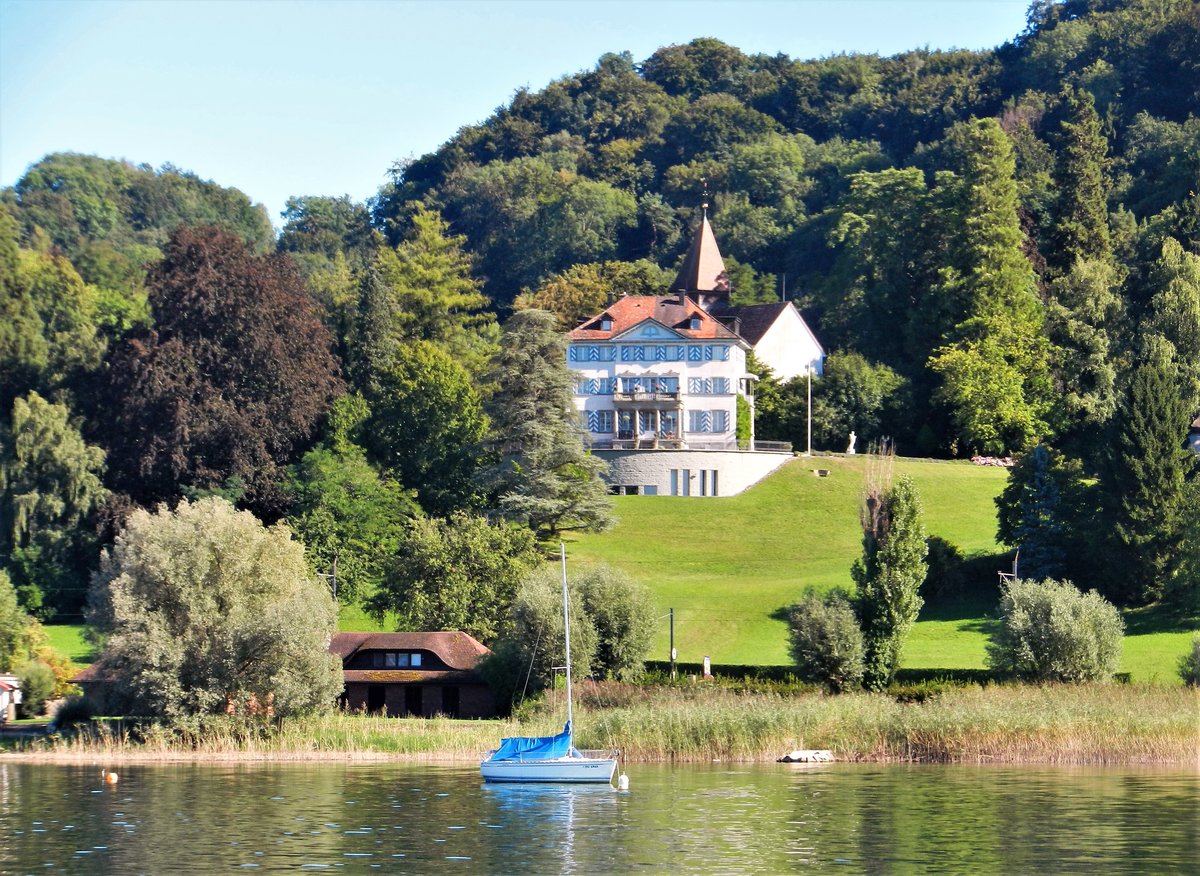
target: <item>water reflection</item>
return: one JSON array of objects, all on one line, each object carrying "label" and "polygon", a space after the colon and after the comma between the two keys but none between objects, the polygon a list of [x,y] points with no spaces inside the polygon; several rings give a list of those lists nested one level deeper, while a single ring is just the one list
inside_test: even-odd
[{"label": "water reflection", "polygon": [[0,872],[215,872],[238,868],[266,870],[324,869],[483,873],[605,873],[631,870],[760,873],[834,869],[848,873],[1196,872],[1199,778],[1190,770],[834,765],[679,766],[636,765],[629,793],[602,786],[492,785],[482,783],[475,768],[402,764],[186,765],[125,766],[118,786],[104,785],[99,768],[0,763]]}]

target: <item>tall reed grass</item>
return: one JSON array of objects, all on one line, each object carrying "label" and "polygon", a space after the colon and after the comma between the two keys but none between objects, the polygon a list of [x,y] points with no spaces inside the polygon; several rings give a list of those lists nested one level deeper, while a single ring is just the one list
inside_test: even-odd
[{"label": "tall reed grass", "polygon": [[[584,686],[576,714],[576,745],[581,748],[619,747],[626,762],[755,761],[774,759],[794,749],[830,749],[839,760],[1104,764],[1137,763],[1200,764],[1200,692],[1190,688],[1141,685],[970,686],[944,689],[919,702],[900,702],[888,695],[860,693],[832,696],[810,691],[741,690],[713,684],[636,686],[609,684]],[[528,707],[512,720],[397,719],[339,713],[258,724],[211,718],[186,728],[102,723],[90,732],[29,741],[3,755],[48,760],[92,761],[204,759],[473,761],[507,735],[545,735],[561,729],[561,717],[552,702]]]}]

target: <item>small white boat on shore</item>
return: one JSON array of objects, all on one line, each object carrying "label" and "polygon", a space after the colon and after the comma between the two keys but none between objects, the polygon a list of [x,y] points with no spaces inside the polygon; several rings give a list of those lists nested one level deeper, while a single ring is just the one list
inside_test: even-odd
[{"label": "small white boat on shore", "polygon": [[480,763],[481,776],[489,782],[611,783],[617,762],[616,751],[578,751],[573,744],[573,725],[570,646],[569,602],[566,571],[565,546],[561,546],[564,625],[565,634],[567,722],[562,732],[554,736],[536,737],[512,737],[502,739],[500,747],[493,751]]}]

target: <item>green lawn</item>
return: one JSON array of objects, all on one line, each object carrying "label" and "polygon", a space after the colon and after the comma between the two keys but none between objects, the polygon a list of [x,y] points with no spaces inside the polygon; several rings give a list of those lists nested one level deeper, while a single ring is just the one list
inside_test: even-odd
[{"label": "green lawn", "polygon": [[[728,498],[617,497],[618,526],[604,534],[569,537],[568,558],[580,564],[606,561],[651,587],[661,614],[675,608],[675,642],[680,661],[697,662],[707,654],[716,664],[787,664],[785,610],[805,587],[851,586],[849,568],[861,550],[858,514],[867,456],[800,458],[742,495]],[[910,474],[923,498],[927,531],[954,544],[967,556],[998,554],[1002,549],[995,541],[995,507],[993,501],[1007,479],[1005,470],[960,463],[899,459],[894,475]],[[903,664],[911,668],[983,668],[999,572],[1003,559],[975,564],[976,579],[967,594],[926,606],[908,641]],[[1131,624],[1122,667],[1138,680],[1177,681],[1174,664],[1187,649],[1194,622],[1161,623],[1153,619]],[[652,656],[664,660],[669,656],[668,620],[663,616]],[[827,478],[814,475],[816,468],[829,469]]]},{"label": "green lawn", "polygon": [[[634,496],[615,498],[619,525],[605,534],[567,536],[569,561],[572,566],[606,561],[652,588],[661,617],[652,659],[669,658],[668,608],[675,608],[676,647],[681,661],[698,662],[707,654],[717,664],[785,665],[788,661],[783,610],[795,601],[804,587],[852,586],[848,569],[861,550],[858,514],[867,456],[799,458],[741,496],[718,499]],[[1003,564],[995,539],[995,497],[1004,486],[1006,471],[958,462],[900,459],[895,462],[895,475],[911,475],[923,499],[927,530],[957,546],[966,555],[984,558],[973,565],[974,583],[961,595],[927,604],[907,643],[903,664],[910,668],[982,668],[997,598],[997,572]],[[1135,680],[1177,683],[1176,666],[1200,624],[1197,618],[1154,608],[1128,612],[1123,667]],[[79,625],[46,626],[53,645],[78,663],[90,662],[91,650]],[[354,605],[342,607],[338,627],[345,631],[392,630],[393,623],[379,624]],[[828,477],[815,476],[816,468],[828,469]]]}]

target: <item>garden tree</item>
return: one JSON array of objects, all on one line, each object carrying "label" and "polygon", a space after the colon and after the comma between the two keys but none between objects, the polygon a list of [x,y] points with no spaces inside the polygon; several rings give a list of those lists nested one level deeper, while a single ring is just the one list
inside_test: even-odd
[{"label": "garden tree", "polygon": [[896,400],[903,391],[906,381],[886,365],[872,363],[859,353],[838,351],[827,357],[822,375],[813,381],[813,407],[814,441],[825,447],[837,447],[853,430],[864,445],[885,437],[887,429],[884,419],[888,410],[897,408]]},{"label": "garden tree", "polygon": [[165,258],[151,269],[148,282],[155,329],[135,331],[109,356],[105,425],[97,431],[109,450],[111,485],[144,505],[178,496],[186,489],[208,490],[238,479],[245,487],[245,502],[266,519],[277,519],[285,501],[279,486],[282,466],[312,438],[318,423],[343,388],[327,331],[317,318],[299,275],[286,255],[257,256],[240,239],[213,227],[194,229],[181,227],[170,237]]},{"label": "garden tree", "polygon": [[1179,242],[1168,237],[1163,243],[1160,257],[1152,267],[1151,284],[1156,291],[1151,302],[1151,314],[1148,321],[1148,329],[1169,341],[1174,348],[1177,366],[1180,370],[1185,402],[1189,416],[1200,412],[1200,254],[1185,251]]},{"label": "garden tree", "polygon": [[248,511],[239,511],[222,499],[210,496],[193,503],[183,499],[173,511],[162,505],[153,513],[140,508],[129,517],[124,531],[102,556],[101,567],[92,582],[87,619],[103,645],[96,666],[100,677],[108,679],[107,704],[119,714],[149,715],[168,720],[225,712],[229,703],[240,709],[255,701],[283,716],[329,708],[342,687],[341,666],[326,648],[336,627],[336,607],[326,585],[313,577],[305,562],[303,549],[283,523],[266,528]]},{"label": "garden tree", "polygon": [[613,524],[612,502],[601,476],[607,465],[584,449],[573,398],[574,377],[566,362],[565,340],[558,332],[555,317],[545,310],[525,310],[514,313],[505,324],[501,345],[489,381],[493,391],[488,403],[492,440],[500,461],[480,472],[480,482],[498,498],[498,505],[506,516],[526,523],[539,536],[550,537],[568,528],[602,532]]},{"label": "garden tree", "polygon": [[1107,462],[1101,477],[1105,519],[1112,536],[1104,590],[1115,601],[1139,606],[1159,599],[1180,562],[1186,515],[1185,484],[1196,465],[1196,457],[1182,443],[1190,412],[1184,400],[1175,363],[1166,350],[1141,362],[1134,370],[1116,419]]},{"label": "garden tree", "polygon": [[379,272],[373,264],[367,266],[357,277],[357,298],[352,324],[353,338],[347,345],[346,365],[349,376],[356,390],[362,393],[378,392],[377,375],[390,367],[399,345],[392,328],[394,320],[394,301]]},{"label": "garden tree", "polygon": [[367,608],[381,622],[387,614],[394,613],[398,629],[423,631],[442,630],[463,630],[486,644],[492,642],[505,632],[506,619],[520,580],[540,559],[532,534],[526,529],[502,523],[492,524],[482,517],[457,513],[448,518],[415,518],[407,522],[400,546],[377,590],[364,601]]},{"label": "garden tree", "polygon": [[13,402],[10,422],[0,424],[0,556],[16,584],[24,609],[41,617],[77,614],[84,600],[87,577],[94,564],[96,514],[108,495],[101,479],[104,469],[104,451],[85,442],[65,405],[50,403],[33,391]]},{"label": "garden tree", "polygon": [[662,294],[673,278],[668,273],[646,259],[633,262],[608,261],[575,265],[546,279],[535,290],[522,292],[513,303],[514,310],[541,309],[556,314],[560,330],[567,331],[576,327],[581,320],[599,313],[620,296],[650,296]]},{"label": "garden tree", "polygon": [[[515,703],[519,692],[532,694],[553,686],[556,673],[563,665],[565,649],[561,568],[556,564],[542,564],[528,572],[520,582],[512,601],[507,631],[480,668],[496,691],[498,703]],[[572,579],[567,583],[571,634],[571,665],[573,677],[578,679],[590,676],[596,661],[599,639],[595,623],[585,607],[585,602],[579,584]]]},{"label": "garden tree", "polygon": [[1088,532],[1095,517],[1094,499],[1084,484],[1084,474],[1080,461],[1041,442],[1017,459],[1009,472],[1005,487],[996,499],[999,541],[1019,549],[1019,575],[1033,579],[1061,577],[1067,572],[1082,572],[1090,569],[1087,554],[1091,545]]},{"label": "garden tree", "polygon": [[498,332],[494,316],[485,310],[488,302],[480,290],[480,284],[472,275],[472,258],[465,248],[466,236],[449,234],[449,226],[437,212],[418,204],[411,216],[411,225],[405,239],[394,249],[381,249],[373,263],[385,288],[390,312],[389,332],[397,343],[420,340],[439,344],[472,374],[479,374],[494,350]]},{"label": "garden tree", "polygon": [[486,421],[477,392],[467,372],[450,354],[429,341],[415,341],[398,345],[389,363],[373,375],[373,385],[366,393],[370,411],[362,429],[363,442],[371,459],[404,488],[415,490],[419,504],[426,512],[440,517],[476,504],[477,490],[473,479],[481,460],[480,445],[486,430]]},{"label": "garden tree", "polygon": [[911,479],[905,476],[892,485],[888,483],[892,456],[885,452],[869,474],[861,515],[864,536],[862,558],[856,561],[850,572],[857,586],[856,608],[864,639],[864,687],[878,691],[890,684],[898,667],[906,637],[923,603],[918,591],[927,573],[927,544],[920,497]]},{"label": "garden tree", "polygon": [[803,681],[825,685],[833,692],[840,692],[858,687],[864,676],[864,639],[849,594],[839,589],[822,594],[809,588],[799,602],[788,609],[789,649],[798,677]]},{"label": "garden tree", "polygon": [[987,665],[994,670],[1029,681],[1078,683],[1109,680],[1119,664],[1125,625],[1118,611],[1094,590],[1083,593],[1068,581],[1022,579],[1003,582],[999,608],[1000,622],[988,645]]},{"label": "garden tree", "polygon": [[290,469],[286,488],[292,502],[287,521],[305,547],[305,554],[313,573],[333,576],[334,595],[339,604],[354,604],[377,589],[403,537],[404,521],[420,512],[413,499],[396,481],[380,475],[367,461],[365,452],[357,446],[351,445],[341,450],[320,447],[310,451]]},{"label": "garden tree", "polygon": [[582,597],[583,611],[595,629],[596,641],[595,655],[590,665],[594,675],[626,681],[634,680],[643,673],[645,659],[653,642],[656,618],[653,597],[646,587],[619,570],[603,565],[596,565],[572,576],[571,580],[577,587]]},{"label": "garden tree", "polygon": [[[1181,561],[1173,581],[1169,582],[1164,595],[1164,599],[1193,612],[1200,613],[1200,515],[1189,514],[1186,521],[1181,550]],[[1194,476],[1185,487],[1184,508],[1200,508],[1200,476]]]},{"label": "garden tree", "polygon": [[0,406],[7,412],[15,398],[33,390],[49,396],[65,388],[76,389],[84,376],[98,368],[104,349],[104,338],[97,332],[97,290],[84,283],[69,261],[61,255],[19,248],[15,223],[7,210],[0,209]]},{"label": "garden tree", "polygon": [[1191,687],[1200,687],[1200,633],[1194,634],[1190,646],[1190,650],[1180,658],[1178,665],[1178,674],[1185,684]]},{"label": "garden tree", "polygon": [[1044,319],[1032,268],[1023,251],[1024,240],[1018,216],[1012,145],[995,119],[976,120],[952,130],[951,148],[961,156],[963,174],[959,189],[962,233],[951,254],[951,265],[944,271],[941,293],[962,317],[930,360],[930,367],[943,378],[936,397],[950,410],[959,438],[966,447],[992,453],[1024,448],[1043,432],[1052,397],[1047,362],[1049,350],[1042,333]]}]

